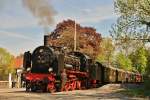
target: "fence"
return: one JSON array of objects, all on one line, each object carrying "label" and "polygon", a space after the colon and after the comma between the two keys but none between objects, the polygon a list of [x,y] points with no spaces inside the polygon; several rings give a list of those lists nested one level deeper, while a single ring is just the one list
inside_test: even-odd
[{"label": "fence", "polygon": [[9,81],[0,81],[0,88],[9,88]]}]

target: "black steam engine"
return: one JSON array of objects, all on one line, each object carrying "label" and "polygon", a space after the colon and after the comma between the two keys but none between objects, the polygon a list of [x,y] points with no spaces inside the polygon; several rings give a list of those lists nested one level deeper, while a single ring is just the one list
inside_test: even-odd
[{"label": "black steam engine", "polygon": [[59,47],[45,46],[40,46],[35,49],[32,54],[29,52],[25,52],[24,57],[24,63],[25,75],[26,85],[26,89],[28,92],[31,88],[31,91],[41,90],[44,91],[50,91],[71,90],[85,88],[87,88],[88,84],[89,72],[89,67],[90,67],[92,63],[92,59],[91,59],[86,55],[83,54],[79,52],[70,52],[66,54],[63,49]]},{"label": "black steam engine", "polygon": [[[95,62],[88,56],[80,52],[72,52],[66,53],[64,49],[62,47],[48,46],[45,41],[46,41],[46,37],[44,43],[46,45],[37,47],[31,54],[29,51],[24,53],[24,62],[23,66],[25,71],[24,72],[24,79],[26,82],[26,91],[37,91],[39,90],[44,92],[45,91],[53,92],[56,91],[64,91],[87,88],[96,87],[100,85],[105,83],[120,82],[127,82],[125,81],[132,82],[136,82],[134,81],[141,82],[142,80],[141,75],[137,75],[137,74],[131,72],[127,72],[122,70],[111,67],[107,67],[107,65],[102,65],[101,63]],[[125,77],[127,73],[128,77]],[[137,77],[138,76],[138,80],[136,79]]]}]

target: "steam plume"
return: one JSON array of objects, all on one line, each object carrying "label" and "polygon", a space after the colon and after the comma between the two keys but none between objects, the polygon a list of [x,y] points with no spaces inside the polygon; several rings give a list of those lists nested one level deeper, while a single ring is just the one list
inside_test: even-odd
[{"label": "steam plume", "polygon": [[47,34],[47,32],[48,28],[47,30],[48,25],[52,25],[54,21],[53,18],[53,17],[55,14],[55,12],[52,7],[48,1],[49,0],[23,0],[23,5],[28,8],[31,13],[37,18],[38,18],[39,24],[44,26],[44,29]]}]

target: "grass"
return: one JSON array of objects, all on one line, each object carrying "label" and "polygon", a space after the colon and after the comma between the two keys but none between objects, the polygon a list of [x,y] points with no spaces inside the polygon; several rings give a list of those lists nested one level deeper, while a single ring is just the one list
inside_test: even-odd
[{"label": "grass", "polygon": [[150,79],[145,79],[144,82],[145,83],[143,83],[138,86],[135,85],[134,87],[134,85],[130,87],[126,86],[128,87],[126,87],[122,90],[121,90],[117,92],[121,93],[125,95],[137,97],[145,97],[143,98],[147,97],[145,98],[149,97],[150,100]]},{"label": "grass", "polygon": [[138,88],[127,89],[121,90],[118,92],[129,96],[142,97],[146,97],[150,96],[150,90],[147,90],[142,87]]}]

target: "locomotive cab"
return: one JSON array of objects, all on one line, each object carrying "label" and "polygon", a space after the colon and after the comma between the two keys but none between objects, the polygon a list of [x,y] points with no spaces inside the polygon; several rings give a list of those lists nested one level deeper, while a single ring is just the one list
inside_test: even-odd
[{"label": "locomotive cab", "polygon": [[80,62],[79,68],[80,66],[79,70],[82,72],[89,72],[89,67],[90,67],[92,63],[92,59],[88,56],[80,52],[70,52],[70,54],[75,56],[75,57],[79,58]]}]

